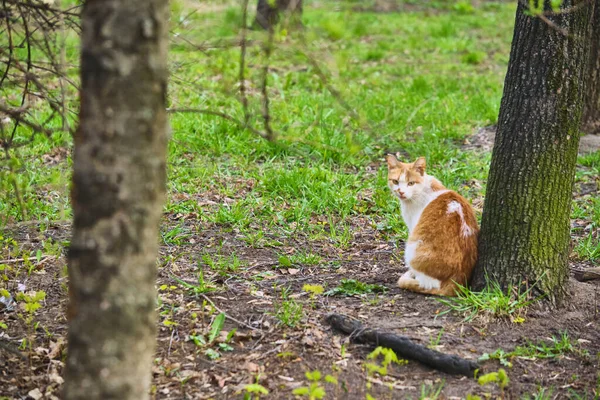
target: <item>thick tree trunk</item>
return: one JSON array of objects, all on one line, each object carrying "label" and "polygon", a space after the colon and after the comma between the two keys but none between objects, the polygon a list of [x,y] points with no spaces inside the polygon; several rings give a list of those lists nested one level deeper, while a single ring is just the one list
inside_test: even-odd
[{"label": "thick tree trunk", "polygon": [[302,4],[303,0],[277,0],[273,1],[269,0],[258,0],[255,20],[255,24],[266,30],[272,29],[272,27],[278,23],[280,19],[280,14],[284,14],[289,20],[289,25],[296,27],[301,26],[302,9],[303,5]]},{"label": "thick tree trunk", "polygon": [[[506,77],[488,183],[479,242],[479,259],[474,274],[472,284],[475,289],[481,289],[491,280],[506,288],[526,282],[530,285],[536,284],[536,291],[546,294],[553,301],[559,301],[564,294],[567,277],[567,261],[570,238],[569,220],[571,205],[571,197],[579,139],[579,129],[583,105],[583,81],[589,53],[589,35],[593,3],[588,3],[574,11],[548,17],[552,23],[525,14],[524,2],[519,2],[508,71]],[[573,3],[568,1],[563,4],[564,8],[572,7]]]},{"label": "thick tree trunk", "polygon": [[151,379],[151,368],[155,345],[155,284],[158,229],[165,191],[166,138],[167,120],[165,109],[167,74],[167,37],[168,0],[86,0],[82,11],[81,98],[80,125],[75,137],[72,200],[74,215],[74,228],[69,254],[69,270],[70,288],[68,354],[65,376],[64,399],[143,399],[148,397]]},{"label": "thick tree trunk", "polygon": [[591,37],[591,47],[588,65],[587,80],[585,88],[585,93],[584,108],[582,120],[582,129],[585,133],[592,134],[600,134],[600,0],[595,0],[595,7],[593,21],[593,25]]}]

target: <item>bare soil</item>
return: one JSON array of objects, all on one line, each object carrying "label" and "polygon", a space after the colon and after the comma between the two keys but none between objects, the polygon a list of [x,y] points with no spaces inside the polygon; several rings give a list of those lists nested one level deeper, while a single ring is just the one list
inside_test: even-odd
[{"label": "bare soil", "polygon": [[[323,319],[330,312],[342,313],[359,319],[369,326],[389,330],[444,352],[475,360],[483,354],[500,348],[509,351],[530,341],[546,340],[566,330],[576,344],[577,351],[552,359],[512,359],[513,367],[507,369],[511,382],[503,397],[509,399],[521,398],[523,394],[536,392],[539,386],[553,388],[553,398],[567,398],[572,390],[591,399],[599,395],[600,309],[599,286],[594,283],[571,282],[571,298],[559,311],[550,311],[538,306],[531,309],[522,324],[503,321],[480,321],[463,323],[461,317],[449,314],[437,316],[445,308],[433,298],[396,289],[395,282],[404,269],[400,256],[403,244],[388,241],[360,217],[352,221],[354,238],[346,250],[340,250],[327,241],[313,242],[310,249],[302,236],[276,237],[283,246],[251,248],[236,230],[197,223],[193,217],[166,216],[163,231],[180,224],[193,234],[176,246],[162,246],[157,284],[162,302],[153,383],[153,397],[159,399],[218,399],[239,398],[244,385],[258,381],[271,392],[266,398],[293,398],[292,389],[306,385],[305,371],[317,370],[337,377],[339,385],[322,382],[330,398],[364,399],[368,390],[376,398],[420,398],[423,385],[443,388],[440,398],[461,399],[469,393],[496,397],[502,394],[495,385],[479,386],[474,379],[444,374],[410,361],[405,365],[391,367],[387,376],[372,378],[369,389],[364,363],[372,347],[348,343],[348,337],[334,333]],[[0,309],[0,317],[10,325],[5,339],[17,346],[22,337],[33,339],[31,351],[24,351],[25,359],[0,349],[0,394],[9,398],[60,398],[61,374],[65,355],[64,346],[67,324],[65,313],[67,298],[64,271],[66,260],[62,257],[46,259],[24,282],[28,290],[44,290],[48,295],[36,318],[40,323],[35,331],[29,330],[18,316],[20,310]],[[205,278],[214,280],[221,289],[204,295],[195,295],[184,289],[174,277],[190,283],[197,283],[197,262],[204,252],[226,254],[236,253],[245,265],[230,276],[220,277],[216,272],[206,271]],[[220,359],[210,360],[188,336],[195,333],[207,333],[216,314],[210,302],[228,315],[223,331],[237,330],[230,342],[233,351],[221,351]],[[347,297],[321,295],[312,300],[301,288],[307,283],[334,288],[343,278],[385,285],[389,290],[385,294]],[[21,244],[38,249],[42,240],[66,241],[70,234],[69,225],[58,223],[41,234],[35,225],[12,226],[11,234]],[[295,300],[303,305],[304,319],[294,328],[281,326],[273,315],[282,287],[290,287]],[[298,251],[313,251],[325,259],[318,267],[298,266],[275,270],[279,254],[292,254]],[[496,361],[481,362],[481,374],[497,370],[502,366]]]}]

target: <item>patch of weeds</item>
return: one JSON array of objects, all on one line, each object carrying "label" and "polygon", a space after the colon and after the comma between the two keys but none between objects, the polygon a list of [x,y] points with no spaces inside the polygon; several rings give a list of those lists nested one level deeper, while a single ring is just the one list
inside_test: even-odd
[{"label": "patch of weeds", "polygon": [[496,282],[493,282],[480,292],[475,292],[464,286],[458,285],[457,297],[451,298],[436,298],[437,301],[448,307],[448,309],[441,312],[437,315],[443,315],[449,312],[454,312],[464,316],[464,321],[467,322],[474,320],[478,316],[484,318],[508,318],[514,323],[521,323],[525,321],[524,316],[528,306],[539,298],[532,299],[531,294],[533,286],[522,292],[517,288],[509,288],[505,293]]},{"label": "patch of weeds", "polygon": [[497,372],[492,372],[478,377],[477,381],[479,385],[494,384],[498,386],[501,391],[503,399],[504,390],[508,385],[510,381],[508,375],[504,369],[500,368]]},{"label": "patch of weeds", "polygon": [[284,245],[279,241],[266,237],[263,231],[260,230],[255,232],[247,232],[242,239],[245,243],[254,248],[269,247],[276,247]]},{"label": "patch of weeds", "polygon": [[582,156],[578,157],[578,163],[584,166],[592,169],[592,176],[596,176],[600,175],[600,151],[598,151]]},{"label": "patch of weeds", "polygon": [[317,265],[322,262],[322,258],[317,254],[310,252],[305,252],[301,251],[293,254],[287,255],[280,254],[278,258],[279,267],[284,268],[290,268],[295,265],[303,266],[307,266],[312,265],[312,266]]},{"label": "patch of weeds", "polygon": [[259,400],[261,395],[268,395],[269,393],[268,389],[258,383],[253,383],[255,384],[249,384],[245,385],[243,389],[244,391],[244,400]]},{"label": "patch of weeds", "polygon": [[[29,339],[23,341],[21,347],[23,349],[27,348],[28,344],[30,352],[33,348],[33,342],[35,338],[35,332],[39,326],[39,322],[35,322],[35,313],[42,306],[41,302],[46,298],[46,293],[43,291],[32,291],[28,293],[18,292],[15,297],[16,301],[21,302],[23,305],[24,314],[20,313],[17,315],[25,324],[29,331]],[[11,295],[4,289],[0,294],[3,298]]]},{"label": "patch of weeds", "polygon": [[522,400],[551,400],[553,397],[553,390],[554,389],[550,388],[539,387],[535,393],[527,394],[521,397]]},{"label": "patch of weeds", "polygon": [[352,279],[342,279],[340,285],[326,292],[325,295],[330,296],[335,295],[339,295],[348,296],[369,294],[380,293],[384,293],[388,290],[385,286],[377,284],[369,284]]},{"label": "patch of weeds", "polygon": [[577,254],[578,258],[585,260],[588,260],[594,263],[600,261],[600,235],[596,234],[592,231],[584,238],[578,241],[573,251]]},{"label": "patch of weeds", "polygon": [[479,51],[474,51],[476,52],[469,52],[462,57],[462,61],[467,64],[478,65],[482,63],[486,60],[487,56],[487,53]]},{"label": "patch of weeds", "polygon": [[461,14],[472,14],[475,12],[475,8],[473,6],[470,1],[467,1],[461,0],[453,4],[452,9],[457,12]]},{"label": "patch of weeds", "polygon": [[426,384],[421,385],[420,391],[419,400],[436,400],[440,398],[445,382],[441,382],[438,386],[433,384],[425,385]]},{"label": "patch of weeds", "polygon": [[169,245],[176,246],[180,246],[185,243],[186,239],[192,236],[192,234],[188,232],[185,228],[183,224],[179,224],[173,228],[161,234],[164,244]]},{"label": "patch of weeds", "polygon": [[353,238],[353,236],[349,226],[346,224],[344,224],[340,227],[336,226],[336,224],[331,216],[330,216],[328,220],[329,224],[329,235],[332,241],[340,248],[344,249],[348,248]]},{"label": "patch of weeds", "polygon": [[481,356],[479,360],[484,361],[492,359],[497,359],[503,366],[512,367],[511,358],[516,357],[521,357],[535,359],[545,359],[556,358],[568,353],[577,353],[585,356],[587,353],[577,348],[566,331],[561,334],[560,338],[552,337],[550,343],[540,342],[536,344],[529,342],[524,346],[517,346],[513,351],[509,352],[499,349],[492,353],[486,353]]},{"label": "patch of weeds", "polygon": [[321,256],[315,253],[309,251],[307,252],[301,251],[294,254],[289,257],[292,262],[296,264],[312,266],[320,264],[323,260]]},{"label": "patch of weeds", "polygon": [[198,334],[194,332],[188,336],[188,340],[192,341],[199,348],[204,349],[204,353],[209,359],[214,360],[221,357],[220,351],[233,351],[233,348],[228,344],[235,334],[236,330],[234,329],[229,332],[224,340],[219,342],[218,339],[223,328],[226,317],[224,313],[220,313],[215,318],[211,324],[207,335],[202,334]]},{"label": "patch of weeds", "polygon": [[303,317],[304,313],[302,304],[298,303],[294,299],[289,297],[290,288],[281,290],[281,301],[274,304],[275,310],[274,316],[278,319],[280,324],[290,327],[296,327]]},{"label": "patch of weeds", "polygon": [[[301,387],[294,389],[292,393],[297,396],[307,397],[310,400],[323,399],[326,395],[326,391],[321,382],[322,374],[318,369],[313,371],[304,373],[310,385]],[[334,376],[330,375],[326,375],[324,379],[325,382],[337,385],[339,381]]]},{"label": "patch of weeds", "polygon": [[212,281],[205,279],[203,270],[201,268],[198,272],[197,284],[192,284],[184,281],[173,275],[172,278],[189,291],[190,293],[195,295],[207,293],[218,290]]},{"label": "patch of weeds", "polygon": [[243,264],[241,260],[238,257],[235,252],[230,253],[232,254],[226,256],[221,254],[214,254],[204,253],[202,256],[202,260],[211,270],[216,271],[219,275],[224,276],[228,276],[230,272],[237,272]]}]

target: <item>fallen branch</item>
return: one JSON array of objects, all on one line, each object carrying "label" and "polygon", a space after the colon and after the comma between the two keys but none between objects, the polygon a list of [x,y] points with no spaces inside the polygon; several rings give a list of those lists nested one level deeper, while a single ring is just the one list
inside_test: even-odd
[{"label": "fallen branch", "polygon": [[248,329],[257,331],[261,331],[260,329],[253,327],[250,325],[236,319],[232,317],[216,306],[214,302],[204,294],[200,294],[201,298],[202,297],[213,306],[215,310],[216,310],[220,313],[224,314],[226,319],[228,319],[236,323],[241,326],[245,327]]},{"label": "fallen branch", "polygon": [[600,267],[597,267],[593,268],[587,268],[582,270],[578,270],[574,271],[574,275],[575,279],[581,282],[585,281],[594,280],[600,280]]},{"label": "fallen branch", "polygon": [[325,319],[334,329],[343,333],[351,335],[352,341],[386,347],[392,349],[400,357],[417,361],[432,368],[451,374],[457,374],[472,377],[474,376],[474,371],[479,367],[476,362],[464,359],[457,356],[444,354],[413,342],[406,337],[387,332],[381,332],[374,329],[366,328],[358,321],[340,314],[329,314]]}]

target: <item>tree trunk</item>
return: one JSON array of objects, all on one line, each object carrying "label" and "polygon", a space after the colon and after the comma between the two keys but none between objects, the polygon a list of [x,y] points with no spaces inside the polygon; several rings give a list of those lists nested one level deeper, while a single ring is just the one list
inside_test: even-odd
[{"label": "tree trunk", "polygon": [[582,120],[582,129],[585,133],[592,134],[600,134],[600,0],[595,0],[595,6],[591,39],[591,47],[588,65],[587,79],[587,83],[585,87],[585,98],[583,115]]},{"label": "tree trunk", "polygon": [[302,9],[303,5],[302,4],[303,0],[258,0],[256,17],[255,18],[255,24],[266,30],[270,30],[279,22],[281,13],[285,14],[289,21],[288,25],[295,27],[301,26]]},{"label": "tree trunk", "polygon": [[155,346],[156,305],[155,281],[159,223],[165,192],[166,168],[167,119],[166,115],[168,0],[86,0],[82,12],[81,94],[80,124],[74,139],[74,169],[71,195],[74,215],[73,235],[69,251],[69,272],[70,288],[68,354],[65,375],[64,399],[148,399],[151,377],[151,369]]},{"label": "tree trunk", "polygon": [[[579,139],[579,130],[583,104],[583,83],[589,52],[589,37],[593,3],[581,6],[574,11],[542,18],[525,15],[524,2],[519,2],[509,63],[500,110],[497,133],[491,163],[479,242],[479,258],[472,281],[473,289],[481,289],[492,280],[505,289],[520,284],[536,285],[535,290],[548,296],[551,301],[559,301],[565,293],[568,269],[567,261],[570,238],[570,226],[569,221],[572,191]],[[573,7],[573,2],[563,2],[563,8]]]}]

